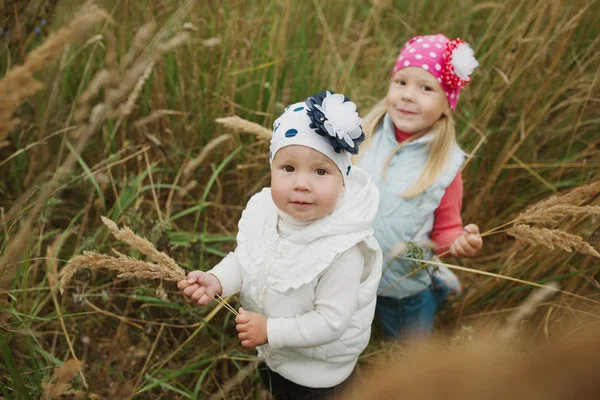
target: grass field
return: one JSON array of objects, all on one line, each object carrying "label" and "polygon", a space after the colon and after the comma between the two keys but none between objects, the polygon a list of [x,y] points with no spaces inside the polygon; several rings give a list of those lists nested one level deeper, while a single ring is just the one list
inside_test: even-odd
[{"label": "grass field", "polygon": [[[268,183],[268,141],[255,129],[231,129],[214,119],[235,115],[267,128],[286,106],[325,88],[344,93],[356,102],[362,115],[386,93],[390,73],[401,46],[413,35],[440,32],[470,41],[481,65],[462,96],[455,116],[459,142],[470,157],[463,172],[465,187],[463,218],[488,232],[480,258],[447,261],[468,270],[459,271],[466,293],[443,310],[437,328],[440,335],[452,337],[488,317],[501,321],[538,285],[555,281],[563,292],[546,301],[522,324],[542,340],[551,340],[569,320],[597,320],[599,258],[582,251],[553,250],[508,236],[505,231],[529,205],[600,179],[600,4],[593,0],[477,1],[473,0],[189,1],[99,0],[86,17],[75,17],[82,1],[0,1],[0,186],[0,352],[0,395],[7,399],[55,397],[62,391],[79,398],[194,399],[224,396],[229,399],[259,398],[262,391],[251,367],[254,356],[239,345],[231,314],[219,307],[200,308],[185,301],[173,283],[134,278],[118,279],[114,273],[84,270],[75,275],[62,296],[57,289],[57,274],[71,257],[89,249],[107,254],[112,247],[125,251],[99,219],[104,215],[145,237],[187,269],[209,269],[234,247],[238,218],[248,198]],[[567,202],[577,208],[551,220],[537,220],[532,226],[568,232],[599,248],[598,185]],[[359,370],[389,348],[375,336],[361,359]],[[67,363],[62,375],[52,379],[54,368],[75,357],[84,364],[81,375],[75,362]],[[477,270],[514,279],[483,275]]]}]

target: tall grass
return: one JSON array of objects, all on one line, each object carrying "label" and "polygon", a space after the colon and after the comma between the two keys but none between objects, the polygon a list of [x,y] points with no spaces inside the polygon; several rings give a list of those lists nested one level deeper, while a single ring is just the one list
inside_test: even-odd
[{"label": "tall grass", "polygon": [[[13,274],[2,285],[1,348],[0,384],[5,398],[42,396],[52,382],[53,370],[74,357],[82,362],[81,375],[74,376],[70,389],[109,398],[207,398],[211,395],[240,399],[260,395],[255,379],[244,379],[253,356],[241,351],[229,313],[187,304],[172,283],[157,284],[141,279],[118,280],[103,272],[84,270],[76,274],[62,297],[57,292],[56,272],[73,256],[87,250],[108,251],[114,243],[99,219],[103,214],[142,235],[188,270],[209,268],[233,248],[238,217],[247,199],[268,182],[268,142],[214,120],[235,115],[268,128],[286,105],[326,88],[345,93],[357,102],[362,113],[385,95],[391,68],[401,45],[414,34],[442,32],[471,42],[482,65],[462,97],[457,113],[459,142],[471,156],[465,168],[465,222],[477,222],[485,232],[513,220],[533,202],[598,179],[600,130],[597,108],[600,85],[600,13],[597,1],[412,1],[266,1],[196,2],[189,12],[176,11],[180,2],[151,0],[98,0],[110,17],[102,26],[66,49],[35,75],[44,88],[26,100],[12,116],[20,120],[0,142],[0,257],[13,256],[1,272]],[[501,234],[487,237],[482,257],[460,263],[466,268],[514,277],[512,281],[462,272],[466,293],[443,312],[440,326],[449,333],[483,315],[504,315],[531,292],[525,280],[540,284],[554,280],[562,290],[597,300],[598,262],[594,255],[543,250]],[[67,25],[78,2],[39,0],[39,8],[15,6],[5,28],[0,66],[3,76],[43,43],[48,33]],[[80,105],[106,103],[120,83],[97,74],[103,70],[122,79],[139,57],[180,32],[182,22],[193,24],[185,30],[192,40],[141,65],[114,108],[82,142],[80,129],[93,112]],[[589,306],[562,295],[540,305],[528,324],[551,337],[565,317],[596,313]],[[579,235],[598,249],[598,223],[593,217],[576,215],[560,221],[560,230]],[[148,21],[155,21],[157,34],[136,40],[135,33]],[[599,206],[597,194],[584,205]],[[367,354],[386,348],[375,343]]]}]

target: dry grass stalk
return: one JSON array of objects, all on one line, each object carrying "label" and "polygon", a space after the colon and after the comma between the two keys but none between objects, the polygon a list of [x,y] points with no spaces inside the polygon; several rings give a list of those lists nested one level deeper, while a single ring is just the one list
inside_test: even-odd
[{"label": "dry grass stalk", "polygon": [[130,115],[132,111],[144,85],[148,78],[149,78],[155,64],[155,61],[152,61],[147,67],[143,74],[139,79],[129,97],[126,103],[122,106],[121,115],[125,117]]},{"label": "dry grass stalk", "polygon": [[29,54],[24,64],[11,68],[0,81],[0,140],[1,142],[16,125],[19,121],[11,118],[14,112],[25,99],[31,96],[44,86],[32,76],[47,67],[50,62],[69,44],[83,37],[100,22],[109,17],[106,13],[98,9],[94,10],[78,16],[69,25],[50,35],[42,45]]},{"label": "dry grass stalk", "polygon": [[126,95],[132,91],[144,73],[147,69],[149,64],[156,62],[166,53],[189,41],[189,34],[183,31],[168,41],[160,44],[151,52],[140,56],[136,62],[128,69],[127,69],[119,79],[119,86],[106,91],[106,101],[108,104],[115,105]]},{"label": "dry grass stalk", "polygon": [[582,186],[576,188],[564,195],[552,196],[535,204],[522,213],[518,218],[526,218],[529,213],[533,213],[559,205],[574,205],[578,206],[584,203],[600,193],[600,179],[598,181]]},{"label": "dry grass stalk", "polygon": [[[122,119],[131,113],[144,84],[149,77],[156,62],[166,53],[189,41],[189,34],[185,32],[180,33],[169,40],[152,47],[152,49],[141,55],[135,60],[130,59],[144,50],[142,40],[147,40],[153,30],[151,29],[153,22],[147,24],[148,28],[142,27],[136,36],[133,44],[120,66],[117,65],[116,40],[112,32],[106,32],[107,50],[105,61],[106,68],[97,72],[78,101],[78,106],[75,112],[75,121],[84,121],[89,114],[90,107],[88,103],[99,93],[100,89],[105,89],[105,95],[104,104],[108,111],[108,116],[119,117],[116,129],[120,126]],[[127,95],[127,102],[120,107],[117,106]],[[92,118],[94,112],[92,108]]]},{"label": "dry grass stalk", "polygon": [[[93,79],[95,93],[90,91],[86,98],[90,100],[102,87],[106,88],[104,102],[91,106],[87,104],[79,104],[80,111],[75,113],[77,120],[80,124],[73,136],[79,139],[66,159],[57,169],[54,177],[38,195],[33,206],[18,233],[13,237],[0,261],[0,288],[5,289],[9,287],[17,272],[19,262],[26,253],[27,244],[35,223],[46,199],[53,195],[57,195],[57,190],[62,180],[73,168],[89,139],[100,128],[107,118],[119,114],[118,104],[134,87],[146,69],[149,63],[157,61],[164,53],[173,49],[189,39],[188,33],[181,33],[166,42],[162,42],[164,35],[159,39],[154,38],[150,46],[151,50],[139,58],[120,78],[117,66],[116,40],[111,32],[106,32],[105,37],[108,43],[105,59],[106,69],[99,71]],[[39,83],[33,79],[32,73],[39,70],[69,42],[80,37],[97,22],[105,18],[107,14],[102,11],[94,11],[77,18],[65,29],[52,36],[39,48],[31,54],[24,65],[10,71],[0,82],[0,142],[10,131],[9,122],[12,113],[24,98],[39,89]],[[188,1],[178,8],[172,20],[174,24],[186,15],[185,11],[193,5],[194,1]]]},{"label": "dry grass stalk", "polygon": [[271,140],[272,135],[272,131],[258,124],[244,119],[237,116],[231,116],[229,117],[224,117],[215,119],[215,123],[216,122],[222,125],[227,129],[229,129],[235,132],[241,132],[253,134],[259,138],[265,140]]},{"label": "dry grass stalk", "polygon": [[213,48],[221,44],[222,40],[220,37],[211,37],[213,38],[206,39],[202,41],[202,45],[205,47],[209,48]]},{"label": "dry grass stalk", "polygon": [[[106,217],[102,217],[102,221],[116,238],[150,258],[154,263],[136,259],[111,249],[118,257],[108,256],[94,252],[86,251],[81,255],[73,257],[70,262],[60,273],[60,291],[62,295],[66,286],[77,270],[81,268],[106,269],[118,272],[118,278],[133,277],[173,281],[179,281],[186,278],[186,273],[176,262],[167,255],[157,250],[148,240],[137,235],[127,227],[119,229],[115,223]],[[213,299],[222,305],[235,315],[239,313],[224,299],[216,293]]]},{"label": "dry grass stalk", "polygon": [[40,202],[35,205],[15,236],[11,238],[4,253],[0,258],[0,288],[5,290],[9,288],[12,281],[16,275],[18,264],[26,250],[33,230],[35,219],[42,208],[43,204]]},{"label": "dry grass stalk", "polygon": [[170,281],[178,281],[186,278],[185,271],[172,259],[164,253],[158,251],[150,241],[137,235],[126,226],[121,229],[111,220],[102,216],[102,221],[116,238],[150,258],[153,262],[141,261],[123,254],[113,249],[117,257],[109,256],[93,252],[86,251],[83,255],[79,255],[72,258],[67,266],[60,271],[60,289],[62,293],[75,272],[81,268],[106,269],[118,272],[118,278],[133,277],[156,279],[162,279]]},{"label": "dry grass stalk", "polygon": [[560,248],[569,252],[575,250],[585,254],[589,254],[600,258],[600,254],[588,243],[584,241],[581,237],[558,230],[553,230],[545,228],[534,228],[524,224],[520,224],[512,227],[506,232],[517,239],[522,240],[533,245],[542,245],[551,249]]},{"label": "dry grass stalk", "polygon": [[156,24],[154,21],[150,21],[139,28],[132,42],[132,44],[126,55],[123,59],[121,66],[124,70],[132,64],[136,58],[144,48],[150,39],[152,35],[156,29]]},{"label": "dry grass stalk", "polygon": [[254,373],[258,366],[260,361],[256,360],[248,363],[244,368],[240,369],[238,373],[234,376],[221,387],[220,387],[218,392],[211,395],[207,400],[216,400],[225,399],[229,393],[243,382],[246,378]]},{"label": "dry grass stalk", "polygon": [[101,218],[103,223],[107,226],[115,238],[129,245],[129,246],[145,255],[158,264],[163,265],[176,272],[183,271],[174,260],[164,253],[157,250],[150,241],[135,234],[131,229],[126,226],[121,229],[111,220],[103,216]]},{"label": "dry grass stalk", "polygon": [[185,273],[183,269],[174,270],[163,264],[158,264],[150,262],[138,260],[113,250],[119,257],[115,257],[101,254],[94,252],[85,251],[83,255],[79,255],[72,258],[68,266],[62,269],[60,274],[61,280],[60,289],[62,293],[75,272],[82,268],[99,269],[105,269],[117,272],[119,278],[134,277],[152,279],[162,279],[170,281],[177,281],[185,279]]},{"label": "dry grass stalk", "polygon": [[191,114],[187,112],[178,111],[174,110],[162,109],[164,110],[157,110],[153,112],[147,116],[140,119],[134,123],[134,128],[138,129],[156,120],[157,120],[166,115],[187,116]]},{"label": "dry grass stalk", "polygon": [[515,224],[533,224],[533,223],[554,225],[558,223],[563,219],[569,217],[580,217],[585,216],[600,215],[600,206],[579,206],[571,204],[558,204],[533,210],[519,215],[515,220]]},{"label": "dry grass stalk", "polygon": [[533,245],[543,245],[551,249],[560,248],[570,252],[574,250],[600,258],[600,254],[593,247],[579,236],[568,233],[559,229],[535,228],[529,224],[536,224],[550,226],[556,226],[566,218],[593,216],[600,215],[600,206],[582,205],[586,202],[591,200],[600,193],[600,180],[595,182],[575,188],[566,195],[552,196],[535,204],[519,215],[513,220],[488,231],[483,236],[500,232],[501,228],[511,226],[506,232],[510,235]]},{"label": "dry grass stalk", "polygon": [[498,337],[502,340],[507,340],[515,337],[518,332],[518,326],[521,321],[530,315],[536,310],[537,306],[544,302],[547,298],[558,290],[558,285],[551,281],[546,287],[535,290],[523,303],[520,307],[507,318],[507,325],[497,333]]},{"label": "dry grass stalk", "polygon": [[191,194],[190,193],[191,191],[196,188],[199,184],[197,180],[192,180],[184,186],[182,190],[178,191],[176,195],[178,199],[181,199],[186,196]]},{"label": "dry grass stalk", "polygon": [[47,246],[46,252],[46,256],[47,276],[49,286],[51,291],[55,291],[58,281],[58,265],[56,256],[58,255],[58,250],[61,245],[62,237],[58,236],[52,244],[52,245]]},{"label": "dry grass stalk", "polygon": [[184,179],[188,179],[190,176],[196,169],[205,159],[210,153],[222,143],[233,138],[230,134],[224,134],[226,135],[221,135],[214,138],[208,143],[205,145],[199,155],[188,162],[184,168],[183,173]]}]

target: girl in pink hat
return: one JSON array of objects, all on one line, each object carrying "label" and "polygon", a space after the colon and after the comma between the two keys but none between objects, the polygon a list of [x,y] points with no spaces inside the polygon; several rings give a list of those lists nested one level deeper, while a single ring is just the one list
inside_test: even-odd
[{"label": "girl in pink hat", "polygon": [[373,225],[375,236],[382,248],[384,256],[384,271],[379,287],[376,313],[386,336],[405,339],[412,335],[424,336],[431,333],[435,312],[450,292],[460,293],[460,284],[455,275],[446,268],[432,269],[409,259],[411,258],[432,259],[436,254],[447,253],[455,257],[474,257],[483,245],[477,224],[463,226],[461,215],[463,188],[461,169],[466,156],[456,143],[455,127],[452,115],[456,107],[461,91],[470,80],[472,72],[479,65],[470,46],[460,39],[451,40],[442,34],[413,37],[402,49],[393,70],[387,96],[374,107],[366,117],[363,126],[367,139],[359,155],[358,165],[369,173],[380,191],[380,208]]}]

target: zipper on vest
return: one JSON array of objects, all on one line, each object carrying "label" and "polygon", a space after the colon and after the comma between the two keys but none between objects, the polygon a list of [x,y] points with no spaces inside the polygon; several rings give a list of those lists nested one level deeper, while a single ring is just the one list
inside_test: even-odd
[{"label": "zipper on vest", "polygon": [[399,156],[400,151],[401,153],[402,148],[399,148],[390,159],[388,166],[390,167],[395,165]]}]

